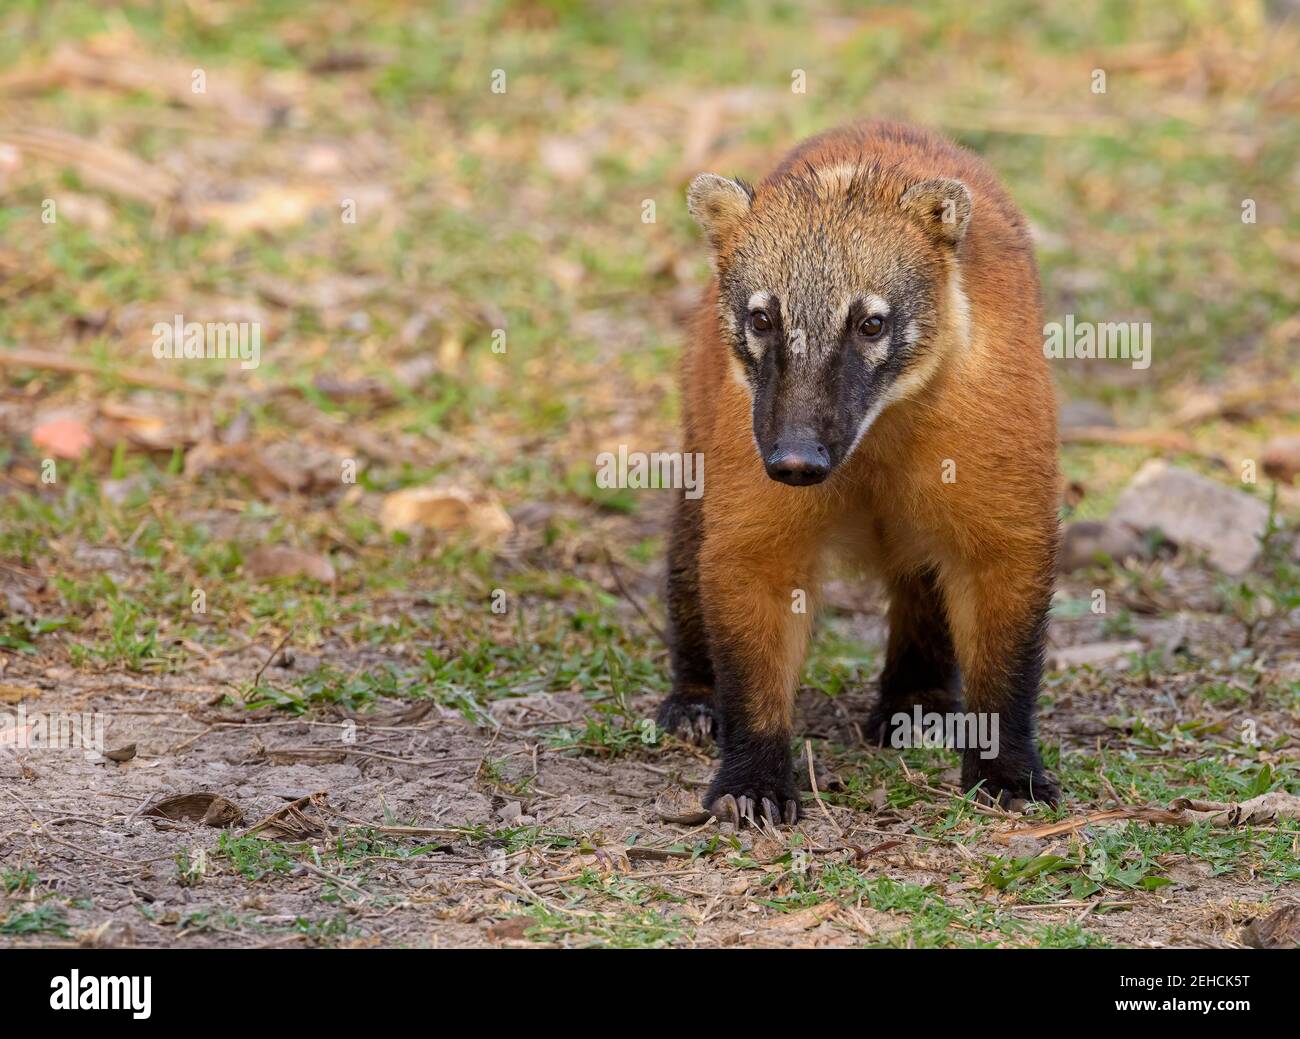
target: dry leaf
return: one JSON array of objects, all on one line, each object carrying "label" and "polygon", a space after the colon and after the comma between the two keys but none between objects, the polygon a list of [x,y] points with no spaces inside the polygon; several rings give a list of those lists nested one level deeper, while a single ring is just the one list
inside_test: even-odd
[{"label": "dry leaf", "polygon": [[91,434],[84,423],[76,418],[54,418],[39,424],[33,429],[32,438],[34,445],[40,450],[53,457],[69,459],[76,459],[90,449],[94,442]]},{"label": "dry leaf", "polygon": [[528,928],[534,925],[534,921],[529,917],[521,915],[493,923],[487,928],[487,935],[490,939],[498,941],[523,939]]},{"label": "dry leaf", "polygon": [[17,704],[25,700],[33,700],[39,698],[40,690],[33,687],[7,683],[0,683],[0,703]]},{"label": "dry leaf", "polygon": [[262,581],[274,579],[300,576],[327,583],[333,582],[336,578],[335,569],[327,557],[283,546],[263,546],[255,550],[245,561],[244,571],[252,579]]},{"label": "dry leaf", "polygon": [[1260,825],[1277,821],[1300,821],[1300,796],[1281,791],[1274,791],[1237,803],[1204,802],[1187,798],[1178,798],[1170,806],[1177,810],[1187,810],[1195,821],[1209,821],[1219,826]]},{"label": "dry leaf", "polygon": [[1271,477],[1286,483],[1294,482],[1300,475],[1300,434],[1274,438],[1265,447],[1262,458],[1262,466],[1265,473]]},{"label": "dry leaf", "polygon": [[329,811],[326,803],[327,791],[318,791],[287,803],[263,818],[243,832],[242,836],[258,835],[273,839],[310,840],[329,836],[332,832],[332,824],[322,817]]},{"label": "dry leaf", "polygon": [[142,814],[153,819],[179,821],[196,821],[203,825],[221,828],[239,824],[243,819],[243,813],[234,803],[219,795],[208,792],[197,792],[165,798],[153,805]]},{"label": "dry leaf", "polygon": [[245,199],[236,201],[211,201],[195,204],[189,211],[191,217],[202,223],[219,223],[228,231],[236,234],[255,231],[276,231],[304,224],[315,208],[323,204],[325,199],[321,189],[309,187],[272,184],[261,187]]},{"label": "dry leaf", "polygon": [[440,533],[468,533],[477,544],[488,545],[497,543],[513,530],[513,523],[502,507],[492,499],[475,496],[461,488],[418,487],[396,491],[386,496],[381,507],[381,524],[386,531],[407,530],[428,530]]},{"label": "dry leaf", "polygon": [[809,930],[819,925],[834,915],[839,907],[835,902],[827,902],[818,904],[796,912],[779,917],[772,921],[770,925],[773,929],[785,931],[800,931]]},{"label": "dry leaf", "polygon": [[697,795],[679,787],[670,787],[661,793],[656,800],[656,812],[661,821],[686,825],[699,825],[705,822],[711,817],[711,813],[704,808]]},{"label": "dry leaf", "polygon": [[138,446],[151,450],[173,450],[178,447],[189,447],[199,439],[198,423],[173,409],[151,405],[125,404],[105,400],[100,405],[100,416],[104,421],[96,426],[100,442],[111,447],[123,438]]},{"label": "dry leaf", "polygon": [[184,472],[187,478],[195,479],[209,471],[232,472],[250,479],[259,497],[273,499],[288,493],[313,493],[336,489],[341,486],[342,459],[327,451],[308,448],[288,442],[268,445],[244,442],[223,444],[206,441],[187,451]]},{"label": "dry leaf", "polygon": [[1248,946],[1261,949],[1272,948],[1300,948],[1300,905],[1284,905],[1262,920],[1253,920],[1243,929],[1242,940]]}]

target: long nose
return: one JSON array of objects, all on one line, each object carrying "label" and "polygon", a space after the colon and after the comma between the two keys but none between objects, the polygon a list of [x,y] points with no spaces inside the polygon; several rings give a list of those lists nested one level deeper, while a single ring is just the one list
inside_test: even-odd
[{"label": "long nose", "polygon": [[825,480],[831,470],[829,452],[812,433],[800,431],[782,437],[765,460],[766,471],[770,478],[792,486],[804,486],[817,484]]}]

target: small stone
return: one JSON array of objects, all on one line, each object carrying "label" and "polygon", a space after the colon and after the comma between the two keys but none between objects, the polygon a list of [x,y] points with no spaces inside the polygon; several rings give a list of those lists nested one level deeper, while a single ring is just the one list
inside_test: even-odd
[{"label": "small stone", "polygon": [[1300,474],[1300,435],[1290,435],[1273,438],[1266,446],[1262,456],[1262,467],[1265,474],[1284,483],[1293,483]]},{"label": "small stone", "polygon": [[504,823],[508,825],[520,825],[523,813],[521,803],[511,801],[502,806],[498,811],[498,818]]},{"label": "small stone", "polygon": [[1213,566],[1227,574],[1239,575],[1249,571],[1260,551],[1260,539],[1267,528],[1269,509],[1264,501],[1185,469],[1173,467],[1160,460],[1153,460],[1142,466],[1118,500],[1108,522],[1126,526],[1135,531],[1158,530],[1178,546],[1202,551]]},{"label": "small stone", "polygon": [[1029,836],[1019,836],[1010,840],[1008,847],[1008,856],[1015,859],[1035,858],[1040,854],[1044,846],[1042,840]]},{"label": "small stone", "polygon": [[1063,536],[1057,567],[1061,573],[1067,573],[1108,560],[1121,564],[1130,559],[1143,557],[1145,549],[1142,539],[1130,528],[1119,524],[1091,521],[1078,521],[1068,525]]},{"label": "small stone", "polygon": [[1117,423],[1108,408],[1096,402],[1085,400],[1071,400],[1063,403],[1060,409],[1058,426],[1062,430],[1081,428],[1113,428]]}]

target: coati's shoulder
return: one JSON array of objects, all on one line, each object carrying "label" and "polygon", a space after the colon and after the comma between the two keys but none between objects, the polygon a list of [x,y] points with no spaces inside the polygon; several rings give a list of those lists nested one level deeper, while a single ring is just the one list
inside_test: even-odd
[{"label": "coati's shoulder", "polygon": [[882,120],[865,120],[845,125],[814,136],[799,144],[759,185],[758,192],[780,190],[787,182],[817,175],[818,171],[841,166],[869,170],[877,190],[903,192],[914,183],[934,177],[948,177],[963,182],[971,192],[973,203],[972,233],[980,238],[991,234],[1002,240],[1001,244],[1030,250],[1031,244],[1024,218],[993,172],[981,158],[947,138],[928,129]]}]

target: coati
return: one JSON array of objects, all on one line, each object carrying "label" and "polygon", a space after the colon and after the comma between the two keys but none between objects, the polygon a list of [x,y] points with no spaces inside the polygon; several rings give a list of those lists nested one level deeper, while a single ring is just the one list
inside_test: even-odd
[{"label": "coati", "polygon": [[1009,805],[1015,799],[1056,802],[1060,791],[1043,769],[1035,738],[1035,713],[1058,536],[1055,395],[1042,350],[1039,283],[1024,219],[983,160],[936,134],[906,125],[872,121],[836,129],[801,143],[758,187],[705,172],[691,182],[687,205],[711,247],[715,275],[696,314],[682,369],[685,450],[704,455],[704,494],[676,500],[669,543],[668,590],[672,691],[657,715],[659,726],[686,735],[716,735],[722,759],[703,802],[720,821],[794,823],[800,810],[790,754],[793,703],[809,638],[817,581],[829,556],[847,557],[880,579],[889,593],[889,634],[878,699],[864,729],[871,741],[886,742],[895,712],[962,710],[998,713],[1000,752],[985,761],[975,749],[964,750],[961,782]]}]

